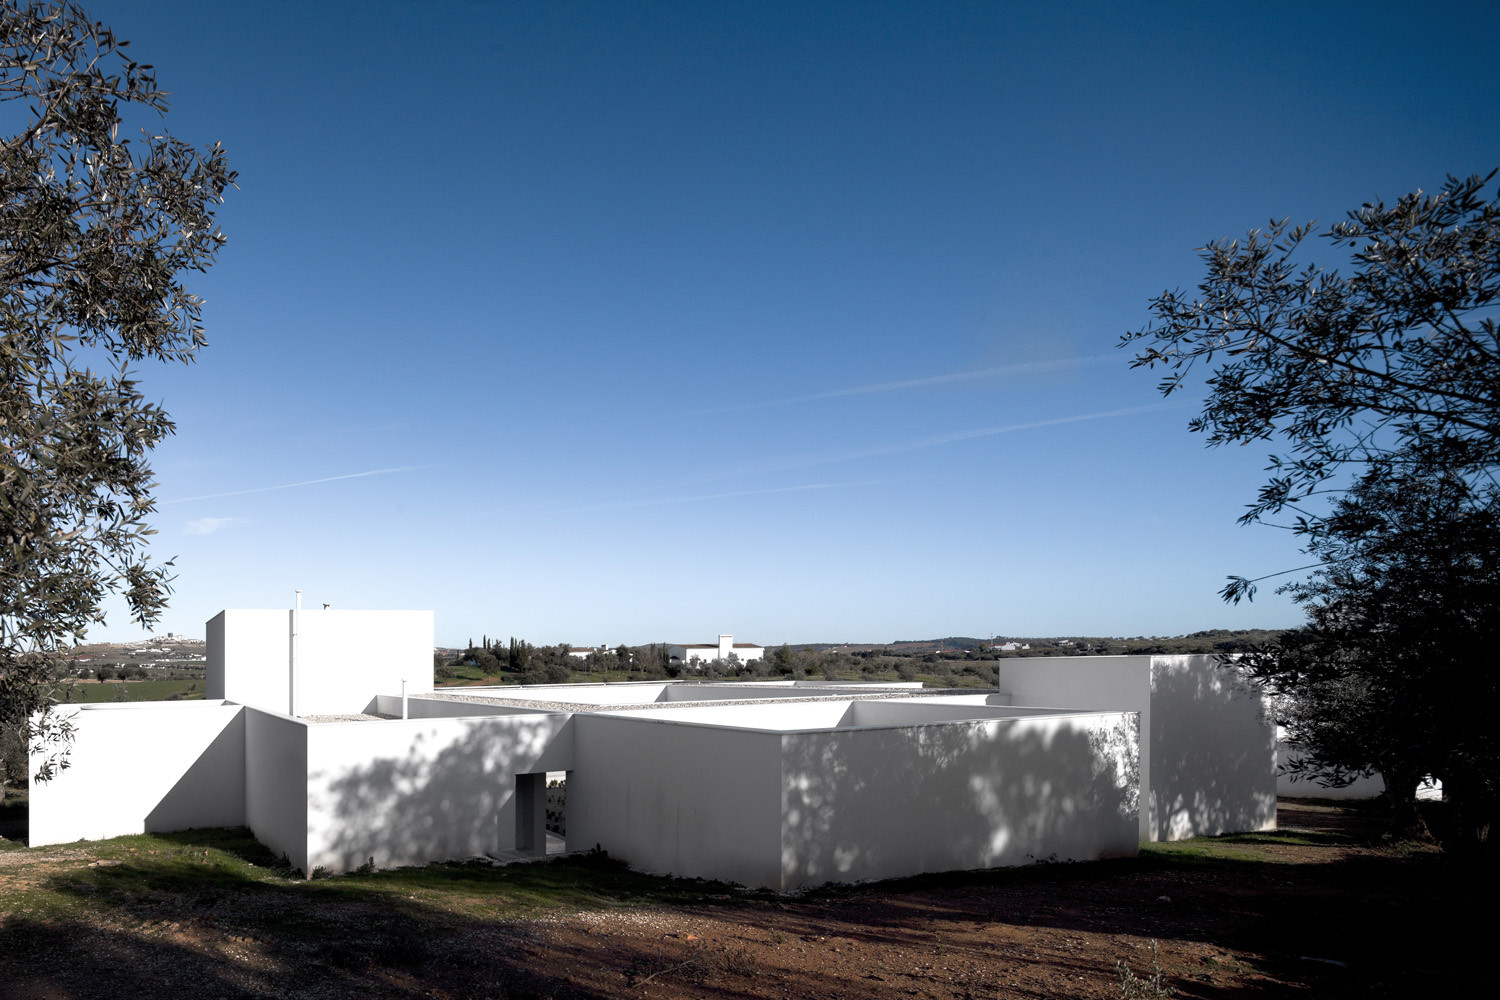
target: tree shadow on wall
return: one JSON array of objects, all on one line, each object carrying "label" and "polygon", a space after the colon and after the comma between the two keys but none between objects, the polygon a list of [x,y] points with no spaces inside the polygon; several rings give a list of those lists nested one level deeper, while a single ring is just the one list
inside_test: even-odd
[{"label": "tree shadow on wall", "polygon": [[1134,854],[1137,843],[1139,770],[1134,716],[1109,716],[1105,719],[1009,720],[790,735],[783,743],[785,794],[782,855],[784,887],[929,872]]},{"label": "tree shadow on wall", "polygon": [[1273,828],[1276,814],[1275,735],[1259,692],[1240,679],[1230,667],[1176,667],[1168,665],[1153,670],[1151,754],[1152,818],[1158,840]]},{"label": "tree shadow on wall", "polygon": [[515,847],[515,774],[564,769],[572,764],[562,748],[572,748],[571,718],[501,716],[451,720],[437,729],[392,729],[387,749],[373,759],[341,770],[320,794],[316,789],[316,770],[308,804],[309,828],[324,831],[322,845],[314,844],[309,864],[336,872],[352,870],[372,859],[378,867],[469,858]]}]

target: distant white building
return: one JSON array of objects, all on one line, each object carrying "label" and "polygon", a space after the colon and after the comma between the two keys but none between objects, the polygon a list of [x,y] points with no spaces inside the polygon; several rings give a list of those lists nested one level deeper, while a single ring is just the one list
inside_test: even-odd
[{"label": "distant white building", "polygon": [[570,646],[567,655],[572,658],[579,659],[586,659],[591,655],[598,653],[607,653],[611,651],[607,645],[602,645],[598,647],[574,647]]},{"label": "distant white building", "polygon": [[765,654],[765,647],[750,643],[735,643],[731,634],[720,634],[716,644],[668,644],[668,658],[672,663],[687,664],[696,659],[701,662],[730,660],[731,653],[739,662],[748,662],[762,659]]},{"label": "distant white building", "polygon": [[1022,644],[1012,641],[1001,644],[989,646],[992,651],[996,651],[1013,652],[1030,648],[1030,643]]}]

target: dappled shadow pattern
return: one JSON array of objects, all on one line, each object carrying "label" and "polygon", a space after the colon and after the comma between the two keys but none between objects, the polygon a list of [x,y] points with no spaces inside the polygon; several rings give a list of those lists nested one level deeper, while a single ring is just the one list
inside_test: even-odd
[{"label": "dappled shadow pattern", "polygon": [[1258,690],[1250,688],[1229,669],[1216,667],[1208,657],[1158,657],[1152,671],[1152,713],[1150,747],[1153,839],[1170,840],[1188,836],[1274,828],[1276,809],[1275,733]]},{"label": "dappled shadow pattern", "polygon": [[783,887],[896,876],[912,873],[1118,856],[1135,853],[1139,775],[1136,715],[1107,715],[994,721],[787,735],[783,741],[784,805],[782,855]]},{"label": "dappled shadow pattern", "polygon": [[349,726],[334,736],[350,744],[325,752],[315,745],[309,754],[309,865],[336,872],[350,870],[372,859],[379,867],[475,857],[516,848],[516,775],[571,768],[572,718],[554,715],[432,720],[430,728],[369,725]]}]

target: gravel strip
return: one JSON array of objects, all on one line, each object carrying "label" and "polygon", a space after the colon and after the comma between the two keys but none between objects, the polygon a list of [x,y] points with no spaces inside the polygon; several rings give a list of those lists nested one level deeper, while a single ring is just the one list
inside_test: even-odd
[{"label": "gravel strip", "polygon": [[742,707],[763,704],[782,704],[827,701],[866,700],[901,698],[918,698],[928,695],[953,693],[945,690],[935,689],[929,691],[893,691],[862,693],[846,693],[769,698],[658,702],[635,704],[619,704],[571,703],[559,701],[535,701],[492,696],[439,693],[423,694],[423,698],[499,705],[548,711],[578,713],[668,709],[687,707]]},{"label": "gravel strip", "polygon": [[396,719],[398,716],[391,715],[362,713],[346,714],[306,715],[299,717],[302,721],[317,723],[328,723],[366,721],[382,721]]}]

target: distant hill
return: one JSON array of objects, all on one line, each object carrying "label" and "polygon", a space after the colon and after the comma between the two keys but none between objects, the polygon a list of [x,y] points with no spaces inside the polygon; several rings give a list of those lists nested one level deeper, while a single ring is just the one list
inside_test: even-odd
[{"label": "distant hill", "polygon": [[953,654],[980,651],[989,652],[991,646],[1014,643],[1023,648],[1001,653],[1005,656],[1172,654],[1234,652],[1268,642],[1285,629],[1210,629],[1178,636],[1099,637],[1095,636],[997,636],[992,639],[956,636],[921,640],[899,640],[888,643],[814,643],[794,645],[793,650],[834,651],[845,653],[882,653],[889,655]]},{"label": "distant hill", "polygon": [[65,658],[83,664],[116,664],[135,663],[148,666],[159,663],[203,663],[206,656],[206,643],[201,639],[173,635],[169,636],[152,636],[127,642],[92,643],[76,646],[65,654]]}]

